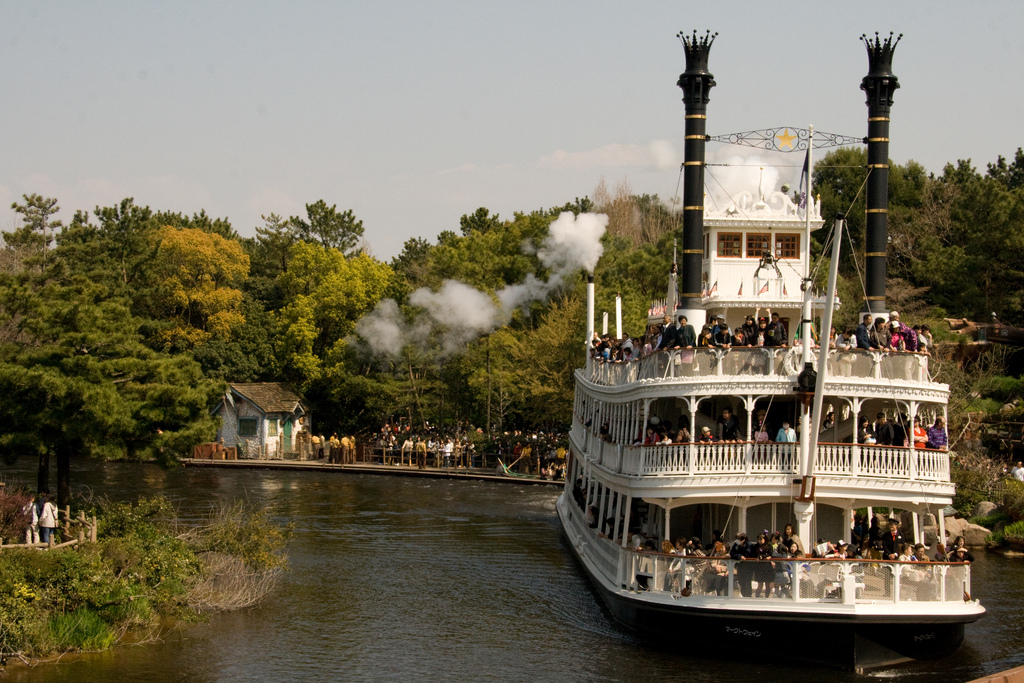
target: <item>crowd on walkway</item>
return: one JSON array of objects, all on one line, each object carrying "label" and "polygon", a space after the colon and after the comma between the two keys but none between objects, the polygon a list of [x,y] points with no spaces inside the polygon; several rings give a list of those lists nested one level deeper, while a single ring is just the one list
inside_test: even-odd
[{"label": "crowd on walkway", "polygon": [[568,440],[564,434],[551,432],[514,430],[485,435],[483,429],[466,424],[453,427],[438,427],[426,422],[419,431],[406,424],[384,423],[371,444],[379,453],[384,464],[407,464],[419,467],[472,468],[488,466],[488,459],[504,471],[530,474],[553,480],[564,480]]},{"label": "crowd on walkway", "polygon": [[[686,315],[678,314],[675,321],[666,313],[661,325],[650,325],[642,337],[623,336],[621,340],[607,334],[599,335],[596,331],[591,341],[591,353],[594,358],[608,362],[628,362],[646,357],[656,351],[701,348],[766,347],[790,347],[788,331],[778,312],[766,311],[767,315],[759,316],[760,308],[747,317],[741,326],[730,328],[722,315],[712,313],[698,334]],[[929,327],[925,325],[910,327],[902,322],[897,311],[888,313],[888,319],[867,313],[858,327],[839,331],[833,326],[830,331],[829,347],[841,350],[859,349],[898,352],[915,352],[929,355],[934,344]],[[812,330],[812,346],[818,346],[818,334]],[[799,329],[794,337],[794,346],[799,344]]]}]

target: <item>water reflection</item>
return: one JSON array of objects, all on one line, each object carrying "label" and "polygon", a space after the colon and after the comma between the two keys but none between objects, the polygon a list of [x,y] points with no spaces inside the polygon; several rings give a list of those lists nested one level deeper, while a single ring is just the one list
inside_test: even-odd
[{"label": "water reflection", "polygon": [[[174,499],[186,517],[240,499],[270,510],[276,520],[294,523],[290,570],[270,600],[261,608],[215,617],[208,623],[173,632],[159,645],[129,647],[30,670],[14,667],[6,675],[10,681],[111,681],[393,680],[679,680],[712,681],[762,679],[861,680],[852,674],[786,666],[785,652],[773,663],[738,659],[727,663],[701,659],[681,635],[677,648],[657,649],[610,622],[561,538],[553,509],[555,490],[484,483],[302,472],[161,469],[146,465],[89,465],[77,475],[75,489],[125,499],[160,493]],[[961,681],[1024,664],[1023,563],[979,553],[972,583],[990,612],[984,620],[967,628],[967,644],[954,658],[872,672],[869,677]],[[6,482],[32,482],[35,473],[25,463],[2,471]],[[793,643],[794,648],[814,647],[814,643]]]}]

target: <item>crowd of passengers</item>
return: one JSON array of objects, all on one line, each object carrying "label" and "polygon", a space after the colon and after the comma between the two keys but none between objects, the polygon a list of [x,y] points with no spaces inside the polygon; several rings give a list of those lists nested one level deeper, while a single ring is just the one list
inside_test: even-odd
[{"label": "crowd of passengers", "polygon": [[[667,539],[661,540],[635,529],[626,533],[625,546],[636,552],[691,557],[726,558],[739,561],[765,560],[750,570],[758,584],[756,597],[766,597],[776,593],[774,584],[788,587],[788,581],[777,581],[775,572],[792,571],[789,564],[775,564],[770,561],[810,558],[817,559],[881,560],[904,562],[974,562],[974,556],[966,546],[962,535],[950,542],[948,531],[944,542],[936,542],[931,549],[922,543],[907,542],[899,529],[899,521],[893,517],[887,520],[886,529],[882,529],[878,515],[867,527],[864,517],[858,514],[855,518],[850,541],[841,539],[834,543],[824,538],[819,538],[814,546],[808,549],[790,524],[785,525],[783,532],[763,530],[751,542],[745,532],[738,532],[731,544],[727,546],[720,530],[713,530],[711,541],[705,545],[700,537],[678,537],[674,543]],[[579,479],[574,487],[574,497],[578,506],[584,508],[587,493]],[[598,529],[597,506],[590,506],[585,514],[589,527]],[[623,545],[623,538],[611,539],[607,534],[599,532],[598,537],[612,540],[617,545]],[[614,518],[605,519],[604,529],[614,529]],[[723,578],[727,575],[726,565],[718,565],[717,570]],[[724,582],[716,592],[724,593],[726,586]],[[745,597],[751,596],[745,592],[740,593]]]},{"label": "crowd of passengers", "polygon": [[[742,326],[731,329],[722,315],[712,314],[698,335],[686,316],[679,314],[674,324],[669,314],[664,316],[662,325],[650,325],[642,338],[625,336],[620,340],[607,334],[600,336],[595,332],[591,344],[591,352],[595,358],[609,362],[627,362],[645,357],[657,351],[709,347],[727,348],[738,347],[789,347],[789,336],[784,323],[777,312],[767,311],[767,316],[757,316],[761,309],[756,309],[754,315],[747,315]],[[887,319],[866,314],[858,327],[837,331],[835,327],[830,329],[829,347],[841,350],[855,349],[916,352],[929,355],[933,340],[928,325],[909,326],[902,322],[898,311],[891,311]],[[817,346],[817,332],[812,337],[812,346]],[[799,340],[799,330],[795,342]]]},{"label": "crowd of passengers", "polygon": [[[879,412],[873,425],[866,415],[861,418],[857,436],[858,443],[924,449],[946,450],[948,441],[944,418],[938,415],[932,425],[925,428],[920,417],[915,417],[911,429],[905,414],[899,414],[891,422],[883,412]],[[715,433],[707,426],[703,426],[696,437],[691,433],[689,418],[684,415],[680,416],[678,429],[674,428],[671,422],[652,417],[644,435],[638,435],[632,445],[657,445],[703,443],[745,443],[737,416],[726,406],[717,421]],[[771,424],[765,409],[757,409],[755,421],[754,443],[797,443],[799,435],[788,419],[783,419],[777,428]],[[835,424],[835,413],[829,412],[824,419],[821,431],[826,432]],[[606,421],[599,429],[599,437],[610,441],[610,425]]]}]

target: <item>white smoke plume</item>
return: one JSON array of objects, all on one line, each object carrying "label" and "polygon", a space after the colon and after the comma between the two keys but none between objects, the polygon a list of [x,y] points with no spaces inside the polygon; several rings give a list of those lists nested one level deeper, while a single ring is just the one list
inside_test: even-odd
[{"label": "white smoke plume", "polygon": [[374,310],[358,321],[356,330],[374,356],[397,356],[405,346],[411,344],[425,350],[429,341],[439,345],[432,350],[442,358],[457,351],[470,341],[495,329],[509,320],[516,309],[543,300],[564,286],[566,277],[582,268],[592,273],[603,251],[601,239],[607,229],[608,217],[603,214],[582,214],[575,216],[570,212],[564,212],[550,224],[549,233],[537,254],[539,260],[551,272],[546,282],[530,274],[520,283],[503,287],[492,296],[455,280],[446,280],[437,292],[422,287],[410,295],[409,303],[421,309],[410,322],[403,316],[397,303],[391,299],[382,300]]},{"label": "white smoke plume", "polygon": [[[780,189],[782,183],[787,182],[796,190],[800,171],[799,165],[803,160],[803,154],[766,153],[762,150],[736,150],[730,147],[715,154],[708,161],[714,165],[707,169],[705,179],[706,189],[709,195],[707,204],[721,208],[728,206],[734,198],[742,192],[748,192],[757,200],[759,187],[763,185],[766,196]],[[797,167],[788,169],[787,165]]]}]

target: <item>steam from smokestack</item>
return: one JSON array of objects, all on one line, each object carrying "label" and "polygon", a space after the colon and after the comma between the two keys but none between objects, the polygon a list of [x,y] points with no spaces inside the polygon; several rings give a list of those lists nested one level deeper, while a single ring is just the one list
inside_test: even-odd
[{"label": "steam from smokestack", "polygon": [[422,287],[410,295],[409,303],[421,309],[410,321],[403,316],[397,303],[391,299],[382,300],[374,310],[358,321],[356,331],[373,355],[396,357],[407,344],[426,350],[429,344],[435,345],[432,350],[443,358],[461,349],[470,341],[492,331],[509,320],[516,309],[546,298],[565,287],[566,279],[581,268],[592,274],[603,251],[601,239],[607,229],[608,219],[607,215],[585,213],[575,216],[570,212],[563,212],[549,227],[549,233],[537,254],[538,259],[551,272],[547,280],[541,280],[530,274],[520,283],[507,286],[495,292],[496,303],[489,294],[454,280],[446,280],[436,292]]}]

